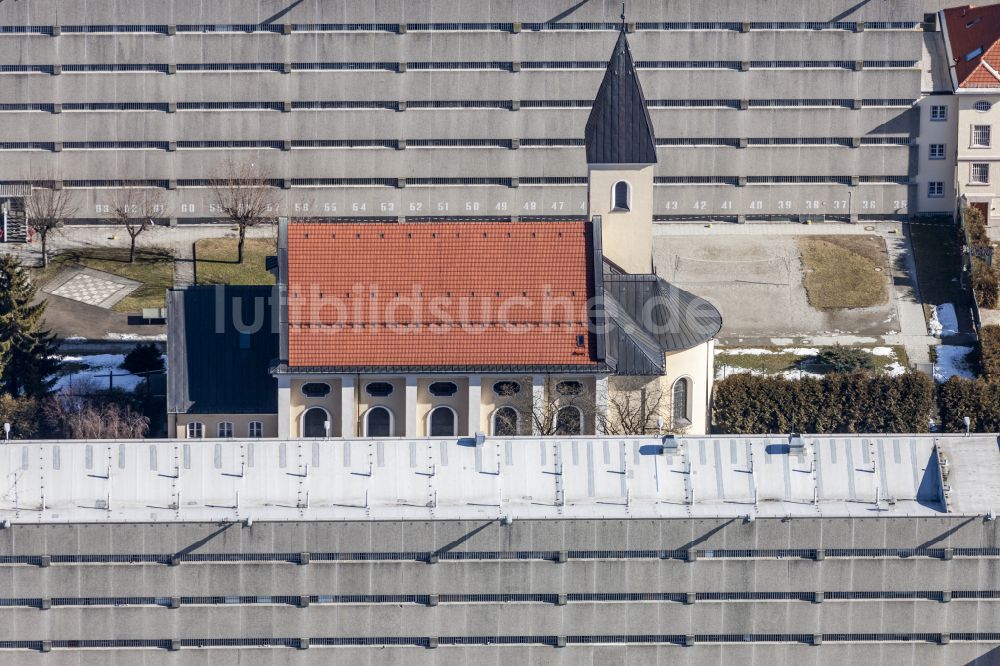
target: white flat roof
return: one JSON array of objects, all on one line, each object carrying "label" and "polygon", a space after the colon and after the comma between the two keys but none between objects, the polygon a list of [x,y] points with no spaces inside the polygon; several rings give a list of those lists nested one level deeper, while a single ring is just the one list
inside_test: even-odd
[{"label": "white flat roof", "polygon": [[832,516],[918,516],[985,513],[1000,505],[1000,454],[995,436],[943,437],[906,435],[804,436],[802,449],[790,448],[788,436],[679,437],[675,449],[665,449],[658,438],[487,438],[477,446],[474,439],[400,439],[60,441],[11,442],[0,446],[0,472],[4,480],[0,503],[0,517],[15,523],[151,522],[253,520],[392,520],[473,519],[638,518]]}]

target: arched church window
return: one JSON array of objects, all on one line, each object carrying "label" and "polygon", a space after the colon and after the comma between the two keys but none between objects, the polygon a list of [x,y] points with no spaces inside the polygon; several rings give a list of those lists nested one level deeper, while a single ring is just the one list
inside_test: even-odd
[{"label": "arched church window", "polygon": [[628,181],[618,181],[615,185],[613,191],[613,210],[618,211],[630,211],[630,187]]},{"label": "arched church window", "polygon": [[685,426],[691,424],[690,397],[690,379],[686,378],[680,378],[674,383],[672,391],[672,414],[674,426]]}]

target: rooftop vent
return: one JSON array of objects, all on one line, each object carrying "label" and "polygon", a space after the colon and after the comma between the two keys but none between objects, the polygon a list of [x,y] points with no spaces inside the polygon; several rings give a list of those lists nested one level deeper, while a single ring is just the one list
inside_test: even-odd
[{"label": "rooftop vent", "polygon": [[662,437],[662,447],[664,453],[674,453],[678,450],[679,442],[674,434],[667,434]]},{"label": "rooftop vent", "polygon": [[790,452],[794,453],[803,452],[806,443],[799,433],[791,433],[789,436],[789,442],[788,444]]}]

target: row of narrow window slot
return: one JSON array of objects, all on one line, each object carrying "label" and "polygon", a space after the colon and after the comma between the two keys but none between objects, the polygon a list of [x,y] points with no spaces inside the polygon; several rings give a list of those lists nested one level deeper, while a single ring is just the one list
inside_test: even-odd
[{"label": "row of narrow window slot", "polygon": [[[550,185],[573,186],[586,185],[588,180],[586,176],[546,177],[434,177],[412,178],[310,178],[270,179],[264,183],[271,187],[286,189],[292,187],[395,187],[441,185],[458,185],[512,187],[531,185]],[[704,185],[805,184],[855,185],[862,184],[885,185],[909,185],[912,180],[910,176],[878,175],[860,176],[748,176],[744,177],[712,176],[655,177],[654,184],[659,185],[700,184]],[[169,189],[191,187],[212,187],[211,178],[170,180],[148,179],[96,179],[49,181],[0,181],[0,187],[8,185],[31,185],[42,188],[108,188],[141,187]]]},{"label": "row of narrow window slot", "polygon": [[[283,33],[287,30],[293,32],[386,32],[391,33],[432,31],[449,32],[483,31],[487,32],[544,31],[618,31],[622,25],[617,22],[593,22],[509,23],[295,23],[289,24],[275,23],[223,24],[139,24],[69,25],[59,26],[58,31],[51,25],[0,26],[0,34],[33,34],[52,35],[56,32],[70,34],[100,34],[133,33],[168,34],[172,30],[181,33]],[[909,31],[919,29],[922,23],[910,21],[888,22],[749,22],[639,22],[632,25],[637,31],[706,30],[735,31],[752,30],[778,31],[785,30],[821,30],[856,31],[862,28],[866,30],[890,30]]]},{"label": "row of narrow window slot", "polygon": [[[0,555],[0,565],[101,564],[157,564],[263,562],[300,564],[304,562],[403,562],[454,561],[544,561],[557,562],[565,560],[678,560],[691,562],[693,558],[731,560],[784,559],[815,560],[821,552],[814,549],[717,549],[713,550],[668,550],[458,551],[431,552],[423,551],[347,552],[267,552],[189,553],[182,556],[159,553],[47,555]],[[872,559],[907,559],[926,558],[946,561],[954,557],[975,558],[1000,558],[1000,547],[955,547],[951,548],[835,548],[822,550],[823,558]]]},{"label": "row of narrow window slot", "polygon": [[[584,139],[523,138],[519,139],[367,139],[264,140],[146,141],[90,141],[42,142],[36,141],[0,142],[0,150],[101,150],[116,149],[129,150],[246,149],[271,149],[284,150],[298,148],[376,148],[395,149],[444,147],[515,148],[584,147]],[[733,138],[660,138],[655,141],[658,147],[696,147],[786,146],[910,146],[910,137],[862,137],[856,140],[848,137],[832,137],[772,138],[764,137],[743,139]]]},{"label": "row of narrow window slot", "polygon": [[[940,602],[944,600],[1000,600],[1000,590],[961,590],[948,592],[923,590],[925,591],[828,591],[819,593],[811,592],[705,592],[689,593],[678,592],[612,593],[570,593],[563,595],[547,593],[443,594],[438,595],[416,594],[305,595],[310,604],[330,605],[351,604],[404,604],[427,605],[434,603],[530,603],[553,604],[561,602],[563,597],[570,603],[666,602],[685,603],[692,601],[731,601],[746,602],[791,601],[816,602],[822,594],[823,601],[884,601],[903,600]],[[97,606],[102,607],[191,605],[302,605],[303,596],[277,595],[231,596],[218,595],[214,596],[139,597],[1,598],[0,607],[20,607],[39,608],[46,604],[55,607]]]},{"label": "row of narrow window slot", "polygon": [[[474,109],[516,110],[525,109],[591,109],[594,100],[419,100],[411,101],[355,100],[331,101],[305,101],[279,102],[257,101],[225,102],[126,102],[0,103],[0,112],[40,111],[45,112],[110,111],[142,111],[255,110],[283,111],[306,110],[369,110]],[[743,100],[723,99],[683,100],[646,100],[649,109],[674,108],[796,108],[800,107],[835,108],[910,107],[915,103],[915,99],[848,99],[761,99]]]},{"label": "row of narrow window slot", "polygon": [[[411,70],[499,70],[513,72],[528,70],[571,69],[605,70],[608,61],[458,61],[448,62],[416,61],[412,62],[372,62],[214,63],[142,63],[52,64],[0,64],[0,73],[103,73],[154,72],[159,73],[192,72],[263,71],[280,72],[309,71],[382,71],[404,72]],[[707,69],[730,70],[763,69],[908,69],[918,66],[919,60],[828,60],[722,61],[679,60],[675,61],[635,61],[637,69]]]},{"label": "row of narrow window slot", "polygon": [[506,645],[544,645],[548,646],[622,644],[659,644],[685,646],[701,643],[739,644],[744,643],[794,643],[817,645],[828,642],[855,643],[916,642],[946,644],[950,642],[1000,642],[1000,632],[891,633],[755,634],[696,634],[690,635],[658,634],[566,635],[486,635],[429,637],[425,636],[310,637],[306,638],[277,637],[156,639],[93,639],[40,641],[36,640],[0,640],[0,650],[39,650],[45,652],[55,649],[72,649],[155,648],[172,650],[186,648],[279,648],[395,646],[422,647],[477,645],[489,646]]}]

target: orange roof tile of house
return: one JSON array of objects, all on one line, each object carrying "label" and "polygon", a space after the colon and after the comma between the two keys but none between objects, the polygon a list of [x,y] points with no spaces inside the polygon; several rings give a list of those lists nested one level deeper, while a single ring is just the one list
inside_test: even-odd
[{"label": "orange roof tile of house", "polygon": [[588,321],[588,300],[592,291],[593,256],[591,230],[585,222],[472,222],[438,223],[290,222],[288,230],[288,367],[293,368],[362,368],[496,366],[510,367],[547,366],[597,366]]},{"label": "orange roof tile of house", "polygon": [[943,10],[952,57],[958,88],[1000,88],[1000,3],[979,7],[969,5]]}]

